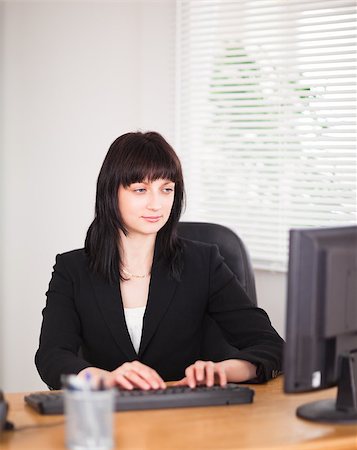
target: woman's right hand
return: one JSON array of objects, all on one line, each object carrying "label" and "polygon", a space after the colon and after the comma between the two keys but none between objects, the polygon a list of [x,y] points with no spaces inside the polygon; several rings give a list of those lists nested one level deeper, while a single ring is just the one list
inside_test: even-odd
[{"label": "woman's right hand", "polygon": [[108,388],[110,388],[114,386],[114,381],[113,383],[111,372],[106,370],[94,367],[88,367],[80,371],[77,375],[77,377],[83,379],[87,379],[88,375],[90,378],[91,386],[95,386],[98,387],[102,382]]},{"label": "woman's right hand", "polygon": [[148,366],[138,361],[131,362],[126,362],[110,373],[113,384],[125,389],[132,390],[133,388],[137,388],[145,390],[154,389],[166,389],[166,384],[156,371]]},{"label": "woman's right hand", "polygon": [[99,385],[100,379],[108,388],[111,387],[118,386],[121,388],[130,390],[137,388],[145,390],[154,389],[166,389],[166,384],[156,371],[138,361],[134,361],[132,362],[126,362],[113,371],[108,371],[93,367],[89,367],[82,370],[78,375],[79,377],[84,378],[88,372],[95,385]]}]

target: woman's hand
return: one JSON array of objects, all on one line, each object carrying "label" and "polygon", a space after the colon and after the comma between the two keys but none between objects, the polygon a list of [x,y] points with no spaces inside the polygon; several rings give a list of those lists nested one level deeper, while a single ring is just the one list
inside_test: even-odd
[{"label": "woman's hand", "polygon": [[113,371],[111,372],[112,382],[122,388],[130,390],[134,388],[139,388],[144,390],[155,389],[166,389],[166,384],[156,371],[138,361],[134,361],[132,362],[126,362]]},{"label": "woman's hand", "polygon": [[109,388],[113,387],[114,384],[111,378],[111,372],[106,370],[94,367],[87,367],[78,373],[77,376],[82,379],[86,379],[89,375],[90,379],[91,386],[99,387],[100,383],[104,383],[105,387]]},{"label": "woman's hand", "polygon": [[211,361],[203,361],[199,360],[185,369],[185,374],[186,376],[181,380],[176,383],[176,385],[187,385],[193,388],[197,385],[201,385],[204,384],[208,386],[212,386],[215,384],[219,384],[224,387],[229,382],[242,382],[256,377],[256,366],[249,362],[242,360],[232,359],[215,363]]},{"label": "woman's hand", "polygon": [[103,382],[107,388],[118,386],[125,389],[131,390],[134,388],[139,388],[144,390],[155,389],[165,389],[166,385],[165,383],[156,371],[138,361],[131,362],[126,362],[113,371],[108,371],[93,367],[83,369],[78,375],[81,378],[85,378],[87,373],[89,373],[94,386],[98,386],[99,382]]}]

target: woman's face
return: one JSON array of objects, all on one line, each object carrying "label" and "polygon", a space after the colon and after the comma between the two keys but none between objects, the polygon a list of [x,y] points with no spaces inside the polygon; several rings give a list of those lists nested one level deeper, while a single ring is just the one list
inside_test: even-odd
[{"label": "woman's face", "polygon": [[144,235],[155,234],[165,225],[170,215],[174,200],[174,191],[175,183],[169,180],[163,179],[158,179],[151,182],[145,181],[138,183],[134,183],[127,187],[120,186],[118,192],[118,206],[125,227],[130,235],[140,234]]}]

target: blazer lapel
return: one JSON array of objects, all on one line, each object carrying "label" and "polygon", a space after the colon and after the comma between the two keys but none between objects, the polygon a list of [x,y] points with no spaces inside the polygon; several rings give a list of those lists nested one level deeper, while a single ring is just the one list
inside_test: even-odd
[{"label": "blazer lapel", "polygon": [[164,316],[173,298],[178,283],[169,276],[169,272],[167,266],[162,258],[154,257],[154,260],[152,268],[148,299],[143,322],[142,336],[138,355],[141,357],[145,351],[156,330]]},{"label": "blazer lapel", "polygon": [[97,303],[105,322],[109,328],[113,337],[117,344],[127,357],[129,361],[137,359],[137,355],[131,341],[126,324],[121,296],[119,286],[119,281],[113,285],[110,284],[100,277],[94,274],[90,273],[90,275],[94,289]]}]

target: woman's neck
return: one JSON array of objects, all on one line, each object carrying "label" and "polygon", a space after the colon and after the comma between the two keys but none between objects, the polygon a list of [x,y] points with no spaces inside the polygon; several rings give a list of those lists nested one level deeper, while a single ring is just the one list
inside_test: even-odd
[{"label": "woman's neck", "polygon": [[155,245],[156,235],[148,235],[126,236],[120,230],[120,243],[119,248],[122,264],[126,270],[135,275],[144,275],[150,273],[153,259]]}]

